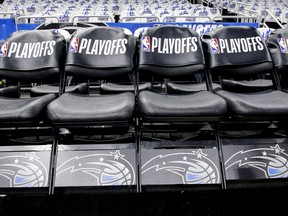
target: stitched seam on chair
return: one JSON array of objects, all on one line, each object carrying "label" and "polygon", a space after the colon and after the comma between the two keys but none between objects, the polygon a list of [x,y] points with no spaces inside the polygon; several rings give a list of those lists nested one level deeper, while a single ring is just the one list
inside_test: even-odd
[{"label": "stitched seam on chair", "polygon": [[[27,107],[20,113],[19,112],[18,118],[20,118],[21,114],[27,110],[28,109],[32,107],[32,105],[31,105]],[[49,102],[46,104],[47,105]],[[43,104],[42,102],[41,104]],[[50,102],[51,102],[51,101],[50,100]]]},{"label": "stitched seam on chair", "polygon": [[59,119],[59,118],[55,113],[54,111],[50,109],[51,110],[48,110],[50,113],[54,115],[54,118],[55,116],[58,121]]},{"label": "stitched seam on chair", "polygon": [[21,114],[31,107],[33,106],[31,105],[27,107],[23,110],[23,111],[19,113],[18,118],[20,118]]},{"label": "stitched seam on chair", "polygon": [[[129,105],[127,108],[129,109],[129,107],[132,108],[134,108],[132,112],[132,116],[135,108],[135,102],[133,105]],[[127,110],[122,109],[120,112],[120,116],[123,116],[121,115],[125,112],[123,111],[127,112]]]}]

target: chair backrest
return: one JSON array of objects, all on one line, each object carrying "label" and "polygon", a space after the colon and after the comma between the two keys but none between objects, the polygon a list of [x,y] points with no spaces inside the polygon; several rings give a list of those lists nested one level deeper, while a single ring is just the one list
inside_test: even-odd
[{"label": "chair backrest", "polygon": [[143,32],[141,39],[139,51],[139,72],[152,74],[153,75],[170,78],[181,76],[189,76],[196,73],[200,73],[205,71],[205,64],[203,51],[200,37],[199,36],[196,31],[185,27],[173,26],[162,26],[150,28]]},{"label": "chair backrest", "polygon": [[8,38],[2,46],[0,52],[0,77],[20,81],[36,81],[45,79],[59,74],[63,67],[66,56],[66,41],[62,34],[57,30],[44,30],[40,31],[36,30],[31,31],[15,32]]},{"label": "chair backrest", "polygon": [[244,79],[257,76],[257,75],[271,73],[273,66],[271,57],[267,47],[256,28],[243,26],[239,27],[224,27],[218,28],[203,35],[203,44],[207,58],[207,63],[210,69],[210,72],[224,77],[230,77]]},{"label": "chair backrest", "polygon": [[284,28],[286,29],[277,29],[271,33],[268,37],[266,42],[271,54],[274,64],[276,68],[279,73],[287,73],[288,67],[288,29]]},{"label": "chair backrest", "polygon": [[275,68],[277,72],[276,76],[280,77],[279,82],[281,86],[279,87],[286,91],[287,91],[288,87],[288,72],[287,74],[288,66],[288,32],[286,28],[284,29],[277,29],[271,33],[268,37],[266,41],[268,48],[270,51],[274,64]]},{"label": "chair backrest", "polygon": [[92,27],[90,28],[78,30],[71,39],[66,61],[65,69],[66,73],[74,75],[83,76],[88,78],[107,79],[117,76],[125,75],[133,72],[134,68],[134,57],[136,46],[136,38],[132,35],[125,34],[123,30],[119,28],[105,27]]}]

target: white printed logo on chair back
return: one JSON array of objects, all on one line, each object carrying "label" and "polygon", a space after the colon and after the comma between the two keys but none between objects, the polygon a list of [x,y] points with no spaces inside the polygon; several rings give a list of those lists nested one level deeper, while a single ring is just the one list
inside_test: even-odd
[{"label": "white printed logo on chair back", "polygon": [[[143,32],[141,39],[140,50],[139,49],[140,55],[139,69],[157,73],[162,73],[162,75],[171,76],[182,76],[189,75],[204,69],[205,65],[201,41],[199,36],[196,31],[185,27],[171,26],[161,26],[150,28]],[[165,70],[158,70],[157,67],[165,67]]]},{"label": "white printed logo on chair back", "polygon": [[[206,51],[208,55],[208,63],[211,70],[220,72],[221,73],[235,73],[244,75],[245,74],[250,74],[250,75],[262,73],[266,71],[270,72],[272,68],[272,61],[269,53],[264,41],[259,33],[256,28],[248,27],[221,27],[223,28],[218,28],[203,35],[203,41],[205,45]],[[230,71],[226,71],[227,68],[228,67]],[[241,69],[245,66],[245,70]],[[248,68],[247,65],[252,65]]]},{"label": "white printed logo on chair back", "polygon": [[41,79],[60,73],[61,61],[65,61],[66,43],[64,38],[58,31],[52,30],[31,30],[33,31],[17,32],[10,35],[10,36],[3,45],[0,50],[0,75],[4,77],[21,80],[32,79]]},{"label": "white printed logo on chair back", "polygon": [[133,58],[136,46],[136,38],[132,35],[127,35],[121,28],[99,27],[89,28],[77,31],[71,40],[69,51],[67,58],[65,70],[69,73],[78,74],[94,77],[107,78],[115,75],[119,75],[132,72],[133,66]]},{"label": "white printed logo on chair back", "polygon": [[279,72],[286,72],[288,68],[288,31],[285,27],[285,29],[277,29],[271,33],[269,37],[267,39],[267,45],[269,49],[273,59],[275,66]]}]

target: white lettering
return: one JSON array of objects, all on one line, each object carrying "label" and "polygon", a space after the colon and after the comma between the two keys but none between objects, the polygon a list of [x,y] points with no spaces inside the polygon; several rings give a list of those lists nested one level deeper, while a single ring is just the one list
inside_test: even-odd
[{"label": "white lettering", "polygon": [[88,40],[84,38],[82,38],[80,44],[79,49],[79,53],[82,53],[82,50],[86,49],[88,42]]},{"label": "white lettering", "polygon": [[79,44],[79,53],[82,53],[88,55],[113,55],[122,54],[126,53],[127,48],[126,47],[127,43],[128,45],[128,41],[126,38],[122,39],[110,40],[94,40],[85,38],[81,38]]},{"label": "white lettering", "polygon": [[161,54],[182,54],[192,52],[196,52],[198,48],[197,44],[198,40],[197,37],[176,38],[158,38],[152,37],[151,44],[151,52],[155,52]]},{"label": "white lettering", "polygon": [[219,43],[220,53],[242,53],[262,51],[264,48],[264,46],[261,37],[257,36],[255,37],[240,38],[228,39],[218,39]]},{"label": "white lettering", "polygon": [[54,52],[54,46],[56,45],[56,41],[41,41],[43,42],[29,43],[20,43],[12,42],[10,46],[9,45],[9,49],[7,57],[22,58],[38,58],[43,57],[48,55],[52,55]]}]

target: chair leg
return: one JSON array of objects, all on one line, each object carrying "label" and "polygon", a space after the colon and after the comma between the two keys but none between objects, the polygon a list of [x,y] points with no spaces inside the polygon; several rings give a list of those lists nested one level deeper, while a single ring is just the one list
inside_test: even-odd
[{"label": "chair leg", "polygon": [[136,162],[137,176],[136,180],[137,178],[136,186],[137,184],[137,193],[141,193],[141,188],[142,190],[141,183],[141,135],[139,123],[139,119],[136,119],[136,126],[135,130],[136,136]]},{"label": "chair leg", "polygon": [[217,122],[215,125],[215,136],[218,152],[220,167],[222,182],[221,180],[221,185],[222,189],[227,189],[226,179],[225,166],[225,162],[223,154],[223,150],[220,138],[219,126]]},{"label": "chair leg", "polygon": [[141,146],[140,135],[137,135],[136,152],[137,168],[137,193],[141,193],[141,188],[142,190],[141,185]]},{"label": "chair leg", "polygon": [[58,151],[59,133],[59,129],[57,128],[56,127],[54,133],[55,133],[54,137],[55,136],[51,151],[50,161],[49,176],[49,195],[53,195],[54,193],[54,189],[56,177],[57,158]]}]

